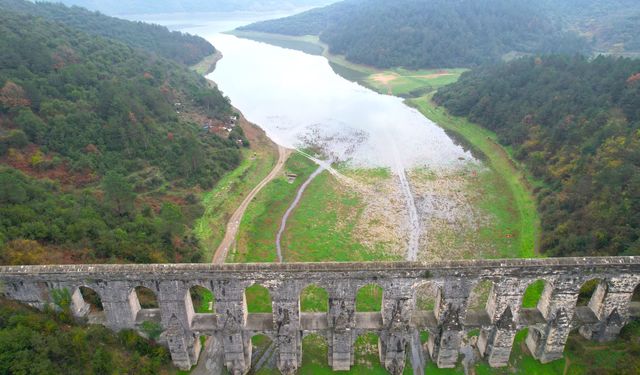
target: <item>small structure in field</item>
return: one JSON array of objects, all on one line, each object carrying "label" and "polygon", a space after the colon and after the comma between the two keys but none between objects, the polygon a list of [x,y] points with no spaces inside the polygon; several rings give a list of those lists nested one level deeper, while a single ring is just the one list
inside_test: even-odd
[{"label": "small structure in field", "polygon": [[298,176],[297,174],[291,173],[285,173],[287,180],[291,185],[295,181]]}]

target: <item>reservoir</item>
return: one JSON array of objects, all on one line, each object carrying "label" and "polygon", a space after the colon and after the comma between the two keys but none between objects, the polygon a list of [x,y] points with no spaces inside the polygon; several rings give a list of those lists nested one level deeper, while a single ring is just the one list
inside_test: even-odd
[{"label": "reservoir", "polygon": [[455,167],[473,159],[470,153],[454,143],[442,129],[413,109],[404,104],[401,98],[379,94],[356,83],[346,80],[334,72],[326,58],[224,34],[221,32],[262,19],[283,16],[277,13],[265,14],[240,13],[231,15],[172,15],[168,17],[157,16],[144,19],[204,37],[209,41],[225,56],[218,63],[215,71],[209,76],[247,119],[263,128],[273,141],[289,148],[321,150],[324,156],[334,161],[346,162],[353,167],[388,167],[397,172],[418,167],[432,169]]},{"label": "reservoir", "polygon": [[[416,110],[406,105],[401,98],[380,94],[340,76],[334,71],[326,58],[238,37],[223,33],[244,25],[264,19],[271,19],[287,15],[274,13],[194,14],[142,17],[136,18],[200,36],[211,42],[223,55],[214,72],[208,76],[242,113],[250,121],[261,127],[273,141],[288,148],[310,152],[319,158],[354,169],[385,168],[392,171],[394,187],[384,193],[378,192],[369,198],[372,215],[384,215],[383,221],[390,224],[379,226],[397,231],[394,240],[400,238],[398,246],[405,247],[404,260],[414,261],[429,247],[427,243],[432,227],[431,221],[446,218],[447,223],[452,223],[452,217],[468,217],[467,213],[455,213],[456,207],[468,207],[457,198],[451,199],[446,194],[456,194],[462,187],[452,188],[450,192],[443,192],[442,187],[450,185],[432,181],[430,187],[418,187],[411,179],[411,171],[428,171],[445,174],[457,173],[476,161],[471,153],[456,143],[439,127]],[[388,202],[377,209],[373,202]],[[285,215],[281,228],[283,231],[287,216]]]}]

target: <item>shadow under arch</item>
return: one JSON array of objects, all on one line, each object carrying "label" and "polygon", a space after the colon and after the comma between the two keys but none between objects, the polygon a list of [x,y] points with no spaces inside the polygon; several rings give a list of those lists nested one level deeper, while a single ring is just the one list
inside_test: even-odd
[{"label": "shadow under arch", "polygon": [[379,312],[382,310],[383,288],[377,284],[373,283],[370,283],[359,288],[356,295],[356,312]]},{"label": "shadow under arch", "polygon": [[275,369],[276,346],[271,338],[265,334],[257,333],[251,337],[251,368],[248,374],[255,374],[272,373]]},{"label": "shadow under arch", "polygon": [[155,309],[159,308],[159,305],[157,295],[155,292],[148,288],[143,286],[137,286],[132,290],[135,292],[139,304],[141,309]]},{"label": "shadow under arch", "polygon": [[73,316],[84,319],[88,317],[90,324],[92,321],[93,316],[93,324],[105,317],[104,316],[104,309],[101,298],[98,292],[92,288],[84,285],[74,288],[70,298],[71,308]]},{"label": "shadow under arch", "polygon": [[640,284],[638,284],[635,288],[633,293],[631,297],[631,302],[640,303]]},{"label": "shadow under arch", "polygon": [[90,313],[99,312],[104,311],[104,309],[100,295],[93,289],[89,287],[85,286],[79,286],[78,290],[82,297],[85,303],[90,306]]},{"label": "shadow under arch", "polygon": [[191,298],[192,303],[194,312],[200,314],[215,314],[215,297],[212,291],[209,289],[199,285],[194,285],[189,290],[189,294]]},{"label": "shadow under arch", "polygon": [[327,291],[323,288],[315,284],[310,284],[301,291],[299,299],[300,307],[300,312],[329,312],[329,295]]},{"label": "shadow under arch", "polygon": [[265,287],[259,284],[254,284],[244,289],[245,299],[246,309],[248,313],[272,313],[272,303],[270,291]]},{"label": "shadow under arch", "polygon": [[599,278],[595,278],[587,281],[583,283],[578,293],[578,297],[576,305],[580,307],[581,306],[588,306],[590,303],[599,284],[605,280]]}]

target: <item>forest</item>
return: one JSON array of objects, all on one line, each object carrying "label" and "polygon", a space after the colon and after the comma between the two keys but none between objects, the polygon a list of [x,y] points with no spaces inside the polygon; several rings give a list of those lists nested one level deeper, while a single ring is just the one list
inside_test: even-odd
[{"label": "forest", "polygon": [[[202,130],[201,124],[184,119],[177,112],[192,112],[212,121],[225,121],[233,112],[228,100],[204,79],[185,66],[120,41],[92,35],[44,18],[2,9],[0,17],[0,172],[0,259],[3,263],[146,262],[198,262],[201,252],[198,242],[188,229],[203,210],[198,192],[212,187],[219,178],[239,164],[242,154],[234,137],[243,137],[239,128],[227,139]],[[78,16],[77,10],[69,9],[69,19]]]},{"label": "forest", "polygon": [[640,255],[640,60],[599,56],[593,59],[577,56],[547,56],[521,59],[507,63],[484,67],[464,74],[457,83],[441,89],[434,97],[436,103],[443,105],[454,115],[467,116],[470,120],[496,132],[501,142],[512,148],[516,158],[522,161],[540,184],[536,189],[542,221],[542,249],[548,256],[621,255]]},{"label": "forest", "polygon": [[16,303],[0,299],[0,374],[35,374],[40,375],[51,374],[80,375],[138,374],[151,375],[171,373],[170,355],[167,349],[154,342],[144,339],[134,331],[125,330],[116,334],[105,327],[97,325],[83,326],[76,323],[73,319],[64,298],[58,301],[64,307],[59,311],[50,309],[43,313]]},{"label": "forest", "polygon": [[101,36],[120,41],[135,48],[147,51],[183,64],[191,65],[195,64],[207,56],[216,52],[215,48],[203,38],[175,31],[171,32],[164,26],[128,21],[103,15],[97,12],[92,12],[80,7],[73,7],[69,8],[61,4],[41,2],[36,4],[22,0],[0,0],[0,9],[23,13],[41,17],[48,20],[63,24],[69,27],[92,35]]},{"label": "forest", "polygon": [[596,53],[609,53],[619,55],[628,55],[637,57],[640,53],[640,2],[633,0],[544,0],[539,2],[539,6],[566,29],[574,30],[587,39],[592,45]]},{"label": "forest", "polygon": [[379,68],[402,67],[413,69],[423,68],[472,67],[500,61],[506,56],[533,53],[566,53],[587,52],[590,48],[586,40],[571,32],[563,30],[560,24],[551,20],[543,9],[529,2],[508,0],[463,0],[454,2],[443,0],[402,0],[396,1],[372,0],[348,0],[320,9],[316,9],[287,18],[256,23],[239,29],[290,35],[319,35],[320,39],[328,45],[331,53],[343,55],[350,61]]},{"label": "forest", "polygon": [[207,0],[141,0],[133,1],[111,0],[60,0],[61,3],[71,6],[79,6],[113,15],[134,14],[168,13],[173,12],[224,12],[247,11],[271,11],[297,9],[303,7],[320,6],[328,4],[333,0],[217,0],[213,1]]}]

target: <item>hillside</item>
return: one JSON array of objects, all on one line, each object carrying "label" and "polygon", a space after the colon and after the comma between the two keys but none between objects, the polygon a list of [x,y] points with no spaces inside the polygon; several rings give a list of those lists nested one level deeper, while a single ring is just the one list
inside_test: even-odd
[{"label": "hillside", "polygon": [[144,339],[134,332],[129,330],[113,333],[105,327],[94,325],[88,326],[80,325],[72,320],[68,311],[56,312],[52,311],[42,312],[0,298],[0,374],[143,374],[150,375],[176,373],[170,362],[170,355],[167,349],[151,341]]},{"label": "hillside", "polygon": [[138,22],[132,22],[110,17],[78,7],[69,8],[61,4],[45,3],[39,3],[35,4],[24,0],[0,0],[0,9],[33,15],[52,21],[64,24],[69,27],[93,35],[100,36],[120,41],[131,46],[183,64],[191,65],[195,64],[207,56],[216,52],[215,48],[203,38],[174,31],[169,31],[166,27]]},{"label": "hillside", "polygon": [[[189,229],[203,212],[198,192],[212,187],[224,174],[236,167],[242,158],[238,143],[244,136],[238,127],[229,135],[219,136],[202,128],[202,123],[225,123],[233,112],[228,100],[203,78],[179,64],[113,40],[87,34],[60,24],[25,14],[14,13],[3,8],[0,14],[0,169],[0,261],[5,263],[134,262],[163,262],[198,261],[202,250]],[[70,10],[69,18],[75,17],[75,10]]]},{"label": "hillside", "polygon": [[565,32],[538,8],[525,2],[506,0],[463,0],[454,2],[443,0],[403,0],[390,2],[382,0],[348,0],[320,9],[316,9],[283,19],[266,21],[239,28],[245,30],[291,35],[319,35],[321,41],[328,45],[331,53],[345,56],[350,61],[379,68],[399,67],[412,68],[471,67],[500,60],[507,55],[532,53],[579,52],[588,50],[586,42],[573,33]]},{"label": "hillside", "polygon": [[63,4],[81,6],[93,10],[97,10],[109,14],[139,14],[185,12],[221,12],[244,11],[259,11],[292,10],[297,8],[306,7],[322,6],[334,2],[334,0],[217,0],[213,1],[201,0],[139,0],[131,1],[109,0],[60,0]]},{"label": "hillside", "polygon": [[596,52],[635,56],[640,55],[640,2],[633,0],[566,0],[562,1],[550,0],[540,1],[540,4],[550,16],[555,18],[567,29],[576,31],[591,42]]},{"label": "hillside", "polygon": [[548,256],[619,255],[640,255],[640,61],[636,60],[599,57],[591,61],[584,57],[556,57],[527,58],[465,73],[457,83],[439,90],[433,100],[443,105],[454,115],[467,116],[471,120],[497,133],[502,143],[513,148],[515,154],[543,184],[537,190],[543,230],[542,249]]}]

